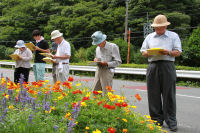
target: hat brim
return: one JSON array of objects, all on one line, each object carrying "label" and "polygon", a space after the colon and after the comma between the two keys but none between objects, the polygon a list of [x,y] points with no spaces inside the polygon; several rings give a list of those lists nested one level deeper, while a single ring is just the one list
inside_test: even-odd
[{"label": "hat brim", "polygon": [[107,36],[104,34],[101,39],[100,39],[97,41],[93,40],[92,45],[97,45],[101,43],[105,40],[106,40]]},{"label": "hat brim", "polygon": [[160,27],[167,26],[171,24],[170,22],[165,22],[167,23],[159,24],[151,24],[152,27]]},{"label": "hat brim", "polygon": [[51,37],[51,41],[52,40],[59,37],[63,36],[63,33],[61,33],[55,36]]},{"label": "hat brim", "polygon": [[20,46],[16,45],[15,44],[15,48],[22,48],[27,46],[24,45]]}]

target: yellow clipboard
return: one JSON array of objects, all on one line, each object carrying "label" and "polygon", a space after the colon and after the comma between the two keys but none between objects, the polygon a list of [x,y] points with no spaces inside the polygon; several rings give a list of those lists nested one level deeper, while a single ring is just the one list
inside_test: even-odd
[{"label": "yellow clipboard", "polygon": [[30,43],[27,43],[24,45],[32,51],[35,50],[35,45],[33,43],[29,42]]},{"label": "yellow clipboard", "polygon": [[51,57],[53,55],[50,53],[39,53],[42,55],[47,57]]},{"label": "yellow clipboard", "polygon": [[49,57],[44,57],[46,58],[41,59],[47,63],[53,63],[53,59]]},{"label": "yellow clipboard", "polygon": [[162,55],[159,53],[165,49],[159,48],[150,48],[152,49],[147,49],[148,56],[149,55]]},{"label": "yellow clipboard", "polygon": [[19,59],[19,55],[17,54],[10,54],[12,55],[8,55],[14,60],[18,60]]}]

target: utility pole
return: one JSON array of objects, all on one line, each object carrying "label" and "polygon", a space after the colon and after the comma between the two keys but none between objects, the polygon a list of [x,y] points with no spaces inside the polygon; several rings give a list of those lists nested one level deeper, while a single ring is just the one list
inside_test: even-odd
[{"label": "utility pole", "polygon": [[125,22],[125,28],[124,39],[127,43],[127,37],[128,23],[128,4],[129,0],[126,0],[126,9]]}]

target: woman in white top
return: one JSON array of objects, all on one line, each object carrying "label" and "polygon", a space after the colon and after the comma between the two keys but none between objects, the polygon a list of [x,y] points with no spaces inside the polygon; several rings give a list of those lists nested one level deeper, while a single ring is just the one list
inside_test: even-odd
[{"label": "woman in white top", "polygon": [[15,48],[19,48],[13,53],[18,55],[18,59],[16,60],[16,64],[14,74],[14,82],[17,83],[19,82],[20,76],[22,73],[23,77],[23,81],[28,82],[30,67],[31,69],[31,62],[33,55],[32,57],[32,53],[31,50],[24,45],[24,41],[22,40],[18,40],[16,44]]}]

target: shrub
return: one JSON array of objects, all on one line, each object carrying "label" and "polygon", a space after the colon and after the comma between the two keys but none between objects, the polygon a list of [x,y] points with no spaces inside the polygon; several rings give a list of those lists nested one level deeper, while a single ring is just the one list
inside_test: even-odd
[{"label": "shrub", "polygon": [[[119,47],[121,59],[123,64],[126,64],[127,62],[128,48],[128,43],[124,41],[124,40],[120,38],[117,38],[112,41],[112,42],[118,45]],[[129,63],[135,62],[134,61],[134,52],[135,52],[132,44],[130,44],[130,48]]]},{"label": "shrub", "polygon": [[87,60],[86,52],[84,51],[87,51],[83,48],[80,48],[79,50],[75,52],[75,58],[74,62],[86,62]]},{"label": "shrub", "polygon": [[96,53],[96,47],[98,46],[95,45],[90,46],[92,47],[87,48],[86,54],[87,60],[92,61],[94,60]]}]

